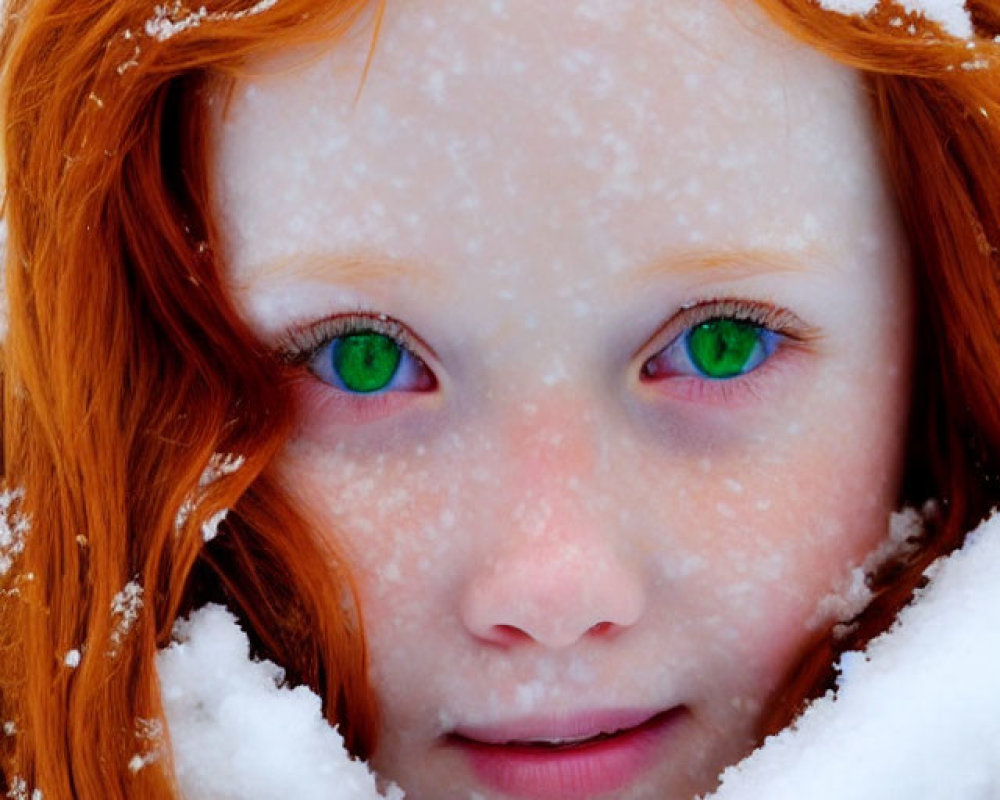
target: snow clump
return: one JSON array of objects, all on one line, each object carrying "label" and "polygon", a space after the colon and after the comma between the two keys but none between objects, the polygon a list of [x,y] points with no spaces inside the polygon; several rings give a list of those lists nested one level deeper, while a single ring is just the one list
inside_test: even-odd
[{"label": "snow clump", "polygon": [[930,582],[902,613],[891,630],[871,643],[865,653],[850,652],[841,657],[838,689],[813,703],[794,726],[773,737],[741,763],[723,772],[721,786],[710,800],[845,800],[876,800],[892,796],[912,800],[990,800],[1000,797],[1000,695],[997,682],[1000,648],[1000,515],[995,516],[972,533],[963,549],[935,563],[927,572]]},{"label": "snow clump", "polygon": [[[199,479],[198,488],[186,498],[178,510],[175,519],[175,531],[180,532],[200,501],[205,489],[222,478],[236,473],[245,464],[245,457],[241,455],[215,452],[210,458]],[[202,525],[202,535],[205,542],[213,540],[218,534],[219,527],[228,514],[228,509],[223,508],[213,513]]]},{"label": "snow clump", "polygon": [[5,576],[9,573],[17,557],[24,551],[26,537],[31,528],[31,517],[20,510],[20,505],[24,497],[24,490],[20,488],[11,489],[5,488],[0,491],[0,577]]},{"label": "snow clump", "polygon": [[172,749],[174,767],[183,800],[402,800],[403,792],[392,785],[381,795],[374,776],[363,763],[350,759],[339,733],[322,715],[320,698],[306,687],[285,688],[283,670],[271,662],[250,660],[249,641],[231,613],[219,605],[208,605],[175,626],[175,642],[157,655],[157,666]]},{"label": "snow clump", "polygon": [[128,583],[112,598],[111,611],[113,626],[110,636],[110,647],[108,653],[109,657],[116,656],[121,646],[138,619],[139,613],[143,606],[143,587],[134,579]]}]

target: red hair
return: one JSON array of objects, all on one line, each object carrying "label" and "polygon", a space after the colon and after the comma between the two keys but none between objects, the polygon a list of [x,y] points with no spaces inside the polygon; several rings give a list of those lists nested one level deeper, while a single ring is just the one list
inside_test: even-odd
[{"label": "red hair", "polygon": [[842,651],[862,648],[872,637],[884,631],[923,580],[923,573],[933,560],[961,545],[964,536],[1000,502],[1000,252],[1000,39],[1000,4],[993,0],[970,0],[966,3],[976,35],[970,42],[944,36],[937,27],[889,2],[865,17],[830,14],[813,2],[794,0],[757,0],[759,4],[789,33],[842,63],[861,71],[868,85],[876,125],[881,137],[888,176],[895,189],[901,216],[908,238],[918,307],[913,399],[902,502],[919,507],[930,498],[939,507],[915,556],[889,564],[874,580],[875,600],[850,626],[847,636],[837,637],[832,631],[808,647],[762,721],[762,734],[780,730],[800,712],[805,701],[832,686],[834,658]]},{"label": "red hair", "polygon": [[[174,37],[156,38],[147,0],[8,0],[2,43],[8,322],[3,359],[3,453],[6,485],[24,489],[20,504],[33,523],[0,596],[0,721],[13,721],[17,732],[0,740],[0,759],[9,786],[16,777],[44,790],[46,798],[173,798],[169,756],[133,774],[128,761],[151,745],[136,736],[137,721],[162,716],[153,658],[179,615],[213,598],[240,614],[259,654],[285,666],[290,679],[318,691],[354,753],[365,755],[374,747],[375,706],[365,679],[366,655],[350,577],[336,553],[325,552],[267,470],[293,424],[281,365],[252,337],[224,291],[207,200],[204,92],[239,73],[243,59],[266,48],[336,39],[366,10],[364,0],[288,0],[247,10],[246,0],[213,2],[206,17],[175,6],[173,21],[191,23]],[[865,74],[911,247],[921,314],[905,501],[941,500],[941,515],[916,558],[881,575],[878,597],[847,639],[812,642],[763,724],[780,727],[827,681],[834,654],[883,630],[912,592],[929,560],[951,549],[998,498],[996,462],[1000,453],[1000,297],[996,243],[1000,241],[1000,84],[997,67],[1000,2],[969,0],[976,49],[891,6],[863,18],[831,14],[808,0],[757,0],[791,34]],[[133,579],[142,587],[145,607],[124,636],[111,609],[117,593]],[[246,456],[244,467],[198,491],[199,478],[215,452]],[[200,523],[226,506],[233,509],[223,535],[205,544]],[[199,502],[179,530],[177,512],[191,496]],[[73,671],[62,662],[74,648],[84,655]]]}]

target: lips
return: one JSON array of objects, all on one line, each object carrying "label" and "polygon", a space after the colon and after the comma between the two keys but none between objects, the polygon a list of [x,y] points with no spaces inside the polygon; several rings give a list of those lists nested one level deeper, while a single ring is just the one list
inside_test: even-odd
[{"label": "lips", "polygon": [[530,718],[494,726],[461,727],[447,737],[450,744],[462,752],[479,780],[488,787],[511,796],[544,800],[561,800],[565,798],[583,798],[623,789],[656,762],[668,734],[679,725],[686,712],[682,706],[664,710],[623,709],[594,711],[561,718]]}]

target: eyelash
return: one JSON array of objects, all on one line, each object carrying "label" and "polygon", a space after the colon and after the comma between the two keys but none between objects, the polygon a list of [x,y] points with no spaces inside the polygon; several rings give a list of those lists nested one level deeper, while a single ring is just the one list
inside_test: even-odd
[{"label": "eyelash", "polygon": [[[819,337],[817,333],[791,312],[768,303],[738,299],[723,298],[696,302],[686,306],[666,323],[651,340],[659,346],[643,348],[646,354],[640,369],[640,382],[658,385],[658,390],[682,400],[709,405],[730,404],[759,396],[762,380],[776,365],[782,351],[804,348]],[[380,418],[394,412],[406,396],[435,388],[438,382],[421,357],[414,337],[402,324],[383,314],[363,310],[330,317],[292,328],[279,340],[275,349],[280,360],[291,367],[309,366],[322,350],[338,338],[356,333],[373,332],[389,338],[399,346],[406,356],[425,370],[431,382],[420,390],[406,391],[381,391],[367,395],[358,395],[332,385],[316,374],[324,389],[333,388],[334,392],[326,391],[324,402],[336,405],[340,413],[348,412],[355,420]],[[723,379],[688,373],[677,373],[661,376],[649,373],[648,365],[671,347],[683,346],[682,338],[700,324],[718,319],[728,319],[751,324],[778,337],[774,348],[759,365],[746,373]]]},{"label": "eyelash", "polygon": [[[646,354],[640,369],[640,380],[644,383],[657,385],[658,390],[680,400],[707,405],[729,405],[761,397],[766,379],[773,370],[781,367],[789,351],[808,349],[820,336],[818,330],[807,325],[793,313],[769,303],[739,299],[722,298],[703,301],[687,305],[665,325],[652,339],[655,345],[643,349]],[[661,376],[651,373],[649,367],[651,362],[672,348],[687,346],[684,337],[703,323],[724,319],[751,324],[776,337],[772,349],[759,364],[747,372],[727,378],[716,378],[694,373],[674,373]]]},{"label": "eyelash", "polygon": [[318,351],[336,338],[364,332],[374,332],[393,340],[410,356],[424,363],[417,354],[414,339],[403,325],[383,314],[360,311],[333,316],[289,329],[278,342],[276,349],[279,360],[290,366],[300,366],[308,363]]}]

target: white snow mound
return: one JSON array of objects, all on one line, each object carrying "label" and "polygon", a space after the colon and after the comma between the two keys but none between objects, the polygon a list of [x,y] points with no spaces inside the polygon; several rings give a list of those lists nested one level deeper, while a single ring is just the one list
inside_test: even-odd
[{"label": "white snow mound", "polygon": [[722,785],[711,800],[882,800],[890,797],[911,800],[995,800],[1000,797],[1000,516],[996,515],[972,533],[963,549],[935,563],[928,572],[931,582],[901,614],[891,630],[871,643],[865,653],[846,653],[841,661],[838,690],[813,703],[794,726],[767,740],[761,748],[721,776]]},{"label": "white snow mound", "polygon": [[233,615],[221,606],[209,604],[175,627],[176,642],[156,655],[165,715],[169,728],[175,772],[184,800],[397,800],[404,794],[392,785],[384,795],[377,790],[375,778],[363,763],[350,759],[339,733],[322,716],[320,698],[306,687],[283,687],[284,671],[269,661],[251,661],[248,640]]}]

